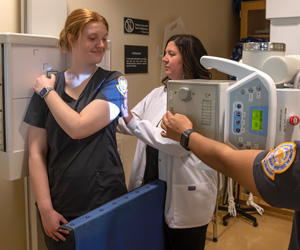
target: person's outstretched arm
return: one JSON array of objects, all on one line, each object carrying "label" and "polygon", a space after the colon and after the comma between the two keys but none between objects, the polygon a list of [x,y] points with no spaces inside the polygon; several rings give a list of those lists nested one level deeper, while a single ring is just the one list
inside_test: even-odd
[{"label": "person's outstretched arm", "polygon": [[[235,150],[224,144],[205,137],[198,133],[194,132],[190,134],[188,146],[191,151],[201,160],[206,164],[212,168],[232,178],[256,196],[260,196],[255,185],[253,174],[253,165],[255,157],[262,151],[256,150]],[[166,131],[162,131],[161,135],[166,138],[169,138],[178,141],[180,141],[181,134],[188,129],[192,129],[193,128],[192,124],[186,116],[179,114],[173,115],[171,112],[167,111],[163,118],[161,127]]]}]

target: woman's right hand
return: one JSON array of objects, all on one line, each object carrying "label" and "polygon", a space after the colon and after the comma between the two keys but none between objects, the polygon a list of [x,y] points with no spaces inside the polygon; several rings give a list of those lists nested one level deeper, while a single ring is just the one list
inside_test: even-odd
[{"label": "woman's right hand", "polygon": [[34,85],[33,86],[34,91],[38,94],[39,94],[42,89],[46,87],[50,87],[54,88],[56,78],[54,74],[51,74],[51,78],[49,79],[46,75],[42,75],[36,79],[36,81]]},{"label": "woman's right hand", "polygon": [[191,121],[184,115],[176,113],[174,116],[170,111],[167,111],[167,112],[163,117],[162,121],[161,126],[163,130],[161,133],[162,137],[169,138],[179,142],[181,137],[181,134],[188,129],[192,129],[193,125]]},{"label": "woman's right hand", "polygon": [[70,233],[66,230],[60,229],[61,223],[65,224],[69,222],[60,214],[53,209],[54,210],[48,211],[50,212],[41,213],[42,222],[46,235],[52,238],[56,241],[63,240],[61,241],[65,241],[67,239],[62,235],[64,234],[68,234]]}]

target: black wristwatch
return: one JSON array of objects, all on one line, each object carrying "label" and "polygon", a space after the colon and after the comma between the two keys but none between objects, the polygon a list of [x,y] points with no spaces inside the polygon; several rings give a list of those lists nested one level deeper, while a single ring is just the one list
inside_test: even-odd
[{"label": "black wristwatch", "polygon": [[40,91],[39,95],[43,98],[52,90],[54,90],[54,88],[50,87],[45,87]]},{"label": "black wristwatch", "polygon": [[197,132],[197,131],[193,129],[189,129],[185,131],[181,134],[181,136],[180,143],[182,147],[186,148],[185,149],[190,151],[189,147],[188,149],[189,135],[193,132]]}]

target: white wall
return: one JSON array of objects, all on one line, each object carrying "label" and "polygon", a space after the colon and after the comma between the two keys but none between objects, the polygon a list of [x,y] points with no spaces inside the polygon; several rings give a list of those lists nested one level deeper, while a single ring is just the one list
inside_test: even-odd
[{"label": "white wall", "polygon": [[21,26],[20,22],[21,18],[20,13],[20,1],[18,0],[8,0],[10,1],[4,0],[0,0],[0,32],[20,32],[21,28],[19,27]]},{"label": "white wall", "polygon": [[290,0],[286,1],[280,0],[266,0],[266,18],[270,20],[270,42],[282,42],[286,44],[286,55],[300,55],[300,14],[299,10],[300,6],[300,1],[296,0]]},{"label": "white wall", "polygon": [[[23,13],[26,17],[27,23],[26,30],[24,26],[25,33],[42,35],[53,36],[58,37],[67,17],[67,0],[27,0],[26,8],[28,12]],[[55,15],[48,15],[50,10],[55,10]]]}]

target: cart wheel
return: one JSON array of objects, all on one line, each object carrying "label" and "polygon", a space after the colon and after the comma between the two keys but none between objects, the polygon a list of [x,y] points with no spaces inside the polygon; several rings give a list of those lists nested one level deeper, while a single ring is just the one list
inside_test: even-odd
[{"label": "cart wheel", "polygon": [[228,225],[228,222],[227,221],[223,221],[223,225],[226,226]]},{"label": "cart wheel", "polygon": [[255,221],[253,224],[254,227],[257,227],[258,225],[257,221],[256,223]]},{"label": "cart wheel", "polygon": [[217,238],[213,238],[213,242],[217,242],[218,241]]}]

